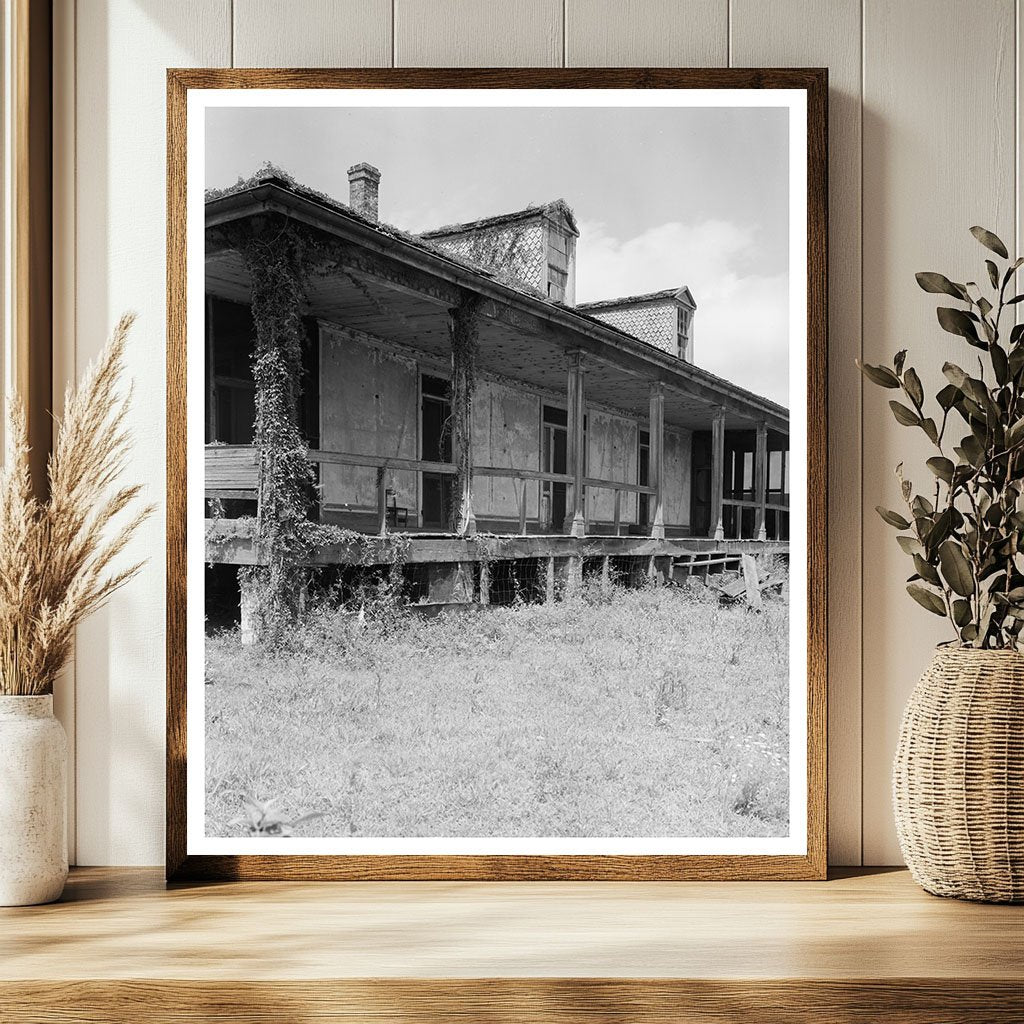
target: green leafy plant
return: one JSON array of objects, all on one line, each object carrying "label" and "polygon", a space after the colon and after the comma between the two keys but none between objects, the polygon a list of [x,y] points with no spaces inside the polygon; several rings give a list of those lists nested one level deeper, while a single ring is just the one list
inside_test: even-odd
[{"label": "green leafy plant", "polygon": [[995,234],[977,226],[970,230],[979,243],[1001,260],[984,259],[991,291],[971,281],[961,285],[934,271],[915,275],[923,291],[951,297],[958,305],[937,307],[937,319],[941,329],[962,339],[966,358],[942,365],[945,384],[934,397],[934,411],[927,409],[922,381],[913,367],[906,366],[906,350],[895,353],[891,366],[858,364],[866,377],[880,387],[901,392],[901,399],[888,402],[898,424],[923,431],[936,453],[925,462],[935,482],[921,493],[904,475],[902,462],[895,468],[906,512],[877,507],[881,518],[898,532],[897,541],[915,565],[906,587],[911,597],[931,613],[948,618],[960,645],[973,648],[1017,649],[1024,619],[1024,323],[1003,327],[1024,294],[1007,294],[1024,257],[1010,264],[1007,248]]}]

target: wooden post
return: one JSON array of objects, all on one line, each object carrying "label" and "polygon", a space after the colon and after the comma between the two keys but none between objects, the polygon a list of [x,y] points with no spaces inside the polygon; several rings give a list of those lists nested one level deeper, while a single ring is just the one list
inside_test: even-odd
[{"label": "wooden post", "polygon": [[[518,499],[519,505],[519,535],[526,535],[527,485],[525,480],[520,482]],[[515,486],[515,480],[512,485]]]},{"label": "wooden post", "polygon": [[672,581],[673,571],[673,560],[672,556],[655,556],[652,560],[654,566],[654,570],[656,581],[662,585],[667,585]]},{"label": "wooden post", "polygon": [[451,405],[453,461],[457,469],[451,527],[458,536],[473,536],[476,532],[476,523],[472,505],[472,402],[474,386],[477,338],[476,297],[468,297],[458,306],[450,309],[449,328],[452,354]]},{"label": "wooden post", "polygon": [[750,608],[760,611],[763,606],[760,588],[759,572],[755,559],[750,554],[743,554],[741,562],[746,592],[747,603]]},{"label": "wooden post", "polygon": [[755,499],[757,503],[757,521],[756,536],[759,541],[767,540],[766,527],[767,476],[767,425],[763,422],[759,422],[757,426],[754,474]]},{"label": "wooden post", "polygon": [[386,479],[385,468],[379,467],[376,472],[377,502],[377,516],[378,536],[383,537],[387,534]]},{"label": "wooden post", "polygon": [[656,492],[651,497],[653,505],[651,512],[651,537],[655,539],[664,539],[665,535],[663,502],[664,494],[664,384],[652,383],[650,389],[649,446],[649,482]]},{"label": "wooden post", "polygon": [[258,564],[251,584],[263,587],[257,624],[259,639],[288,628],[301,614],[301,596],[307,573],[305,562],[308,542],[301,527],[307,518],[317,478],[298,421],[298,400],[301,389],[303,337],[301,314],[307,267],[307,243],[299,227],[272,216],[255,231],[251,226],[231,228],[232,243],[243,255],[250,282],[250,299],[255,329],[253,371],[255,394],[254,444],[257,461],[257,505],[254,543]]},{"label": "wooden post", "polygon": [[614,492],[614,532],[615,536],[619,536],[621,532],[621,490],[617,487]]},{"label": "wooden post", "polygon": [[574,537],[583,537],[586,531],[583,501],[583,487],[585,452],[584,422],[585,418],[585,394],[583,352],[575,351],[570,356],[568,379],[567,450],[568,474],[573,478],[571,504],[568,508],[563,530],[567,534]]},{"label": "wooden post", "polygon": [[555,584],[555,557],[549,557],[545,559],[545,603],[554,603],[556,591]]},{"label": "wooden post", "polygon": [[724,540],[723,519],[724,458],[725,450],[725,408],[716,407],[712,424],[712,447],[711,484],[710,534],[716,541]]},{"label": "wooden post", "polygon": [[207,424],[206,428],[207,442],[215,442],[217,438],[217,399],[215,369],[215,341],[213,321],[213,296],[207,296],[206,307],[206,386]]},{"label": "wooden post", "polygon": [[[5,301],[6,326],[5,394],[19,396],[23,407],[29,447],[28,459],[33,495],[43,501],[48,494],[47,460],[53,440],[53,289],[55,256],[61,262],[64,256],[54,246],[54,230],[63,218],[54,219],[53,158],[53,99],[51,53],[55,20],[66,16],[55,12],[53,3],[12,0],[4,5],[9,62],[4,90],[10,117],[9,160],[5,177],[11,202],[5,218],[9,247],[5,254],[9,292]],[[0,458],[9,457],[10,434]]]},{"label": "wooden post", "polygon": [[256,643],[259,633],[259,592],[255,586],[252,574],[248,572],[240,572],[239,576],[240,604],[240,641],[243,646],[250,646]]},{"label": "wooden post", "polygon": [[565,599],[578,594],[582,586],[582,570],[583,560],[581,556],[574,555],[566,557],[560,557],[554,565],[554,570],[561,596]]},{"label": "wooden post", "polygon": [[484,560],[479,563],[479,573],[480,605],[489,605],[490,601],[490,580],[489,565],[488,561]]}]

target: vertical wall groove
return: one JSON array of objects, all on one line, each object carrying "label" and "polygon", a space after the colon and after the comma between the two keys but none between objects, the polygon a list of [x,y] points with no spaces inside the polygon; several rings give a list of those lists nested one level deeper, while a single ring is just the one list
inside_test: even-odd
[{"label": "vertical wall groove", "polygon": [[859,269],[862,257],[862,105],[861,0],[830,0],[828,19],[819,17],[818,0],[731,0],[730,32],[732,65],[737,67],[825,66],[830,68],[829,150],[830,200],[829,231],[829,499],[829,820],[830,858],[834,864],[860,864],[862,835],[862,744],[860,727],[862,703],[862,599],[857,581],[861,573],[861,381],[853,363],[861,351],[862,298]]},{"label": "vertical wall groove", "polygon": [[[1018,81],[1008,48],[1016,22],[1017,0],[991,0],[982,7],[957,0],[865,0],[864,149],[864,283],[865,307],[864,358],[871,363],[889,362],[897,349],[908,350],[907,363],[916,367],[930,395],[942,385],[941,362],[963,359],[963,343],[940,330],[934,320],[935,302],[915,287],[915,271],[938,270],[958,280],[975,280],[984,255],[967,231],[975,223],[1015,237],[1019,167],[1014,167]],[[931,480],[923,461],[933,452],[923,433],[896,427],[878,388],[865,388],[864,415],[864,535],[864,859],[871,864],[900,862],[891,806],[891,763],[904,703],[938,643],[951,639],[948,624],[916,607],[906,593],[907,561],[873,507],[900,500],[891,467],[902,460],[914,481]]]},{"label": "vertical wall groove", "polygon": [[[159,389],[148,355],[163,322],[163,265],[158,257],[163,221],[163,81],[166,66],[226,62],[232,66],[470,64],[609,66],[831,66],[832,147],[847,147],[832,167],[842,175],[845,156],[856,162],[847,187],[834,181],[832,211],[833,381],[847,390],[832,403],[834,431],[853,434],[842,501],[857,508],[835,532],[835,560],[865,569],[846,582],[853,623],[834,601],[834,628],[846,633],[831,670],[842,686],[833,696],[830,771],[834,860],[896,862],[888,792],[889,758],[905,694],[930,654],[931,627],[901,592],[905,569],[889,535],[876,525],[873,507],[890,495],[892,463],[917,458],[907,435],[883,420],[884,402],[851,369],[853,355],[879,362],[906,340],[922,363],[934,364],[938,339],[912,280],[913,270],[974,267],[967,226],[998,218],[1024,254],[1024,109],[1024,0],[988,0],[983,19],[964,0],[831,0],[825,10],[814,0],[559,0],[501,3],[499,28],[490,5],[439,0],[312,0],[285,5],[269,0],[189,0],[178,5],[126,5],[107,0],[56,0],[70,12],[63,46],[71,53],[58,68],[69,126],[55,199],[61,204],[54,263],[63,283],[55,291],[54,401],[101,340],[122,306],[136,305],[142,314],[132,370],[151,402]],[[161,786],[158,722],[164,712],[159,638],[151,634],[162,600],[160,530],[154,526],[141,553],[152,564],[117,606],[118,630],[103,618],[89,626],[66,689],[73,745],[72,801],[80,856],[114,864],[159,860],[158,822],[145,807]],[[158,494],[163,476],[144,465],[162,465],[151,424],[140,424],[140,459],[134,465]],[[980,132],[1005,166],[985,169],[958,139]],[[999,77],[991,42],[996,19],[1015,49]],[[109,185],[119,166],[131,166],[134,197]],[[1002,150],[990,135],[992,119],[1003,134]],[[73,148],[76,125],[90,145]],[[147,244],[131,248],[133,229]],[[851,209],[851,189],[864,199]]]},{"label": "vertical wall groove", "polygon": [[[865,761],[864,682],[863,662],[864,630],[863,626],[865,597],[863,572],[861,572],[858,584],[860,611],[859,634],[859,644],[862,654],[860,670],[859,705],[860,710],[858,726],[859,732],[860,781],[858,805],[858,814],[860,823],[858,864],[864,864],[864,765]],[[860,132],[860,190],[862,198],[859,229],[862,242],[864,237],[864,118],[866,71],[865,0],[860,0],[859,6],[861,59],[860,64],[859,118]],[[857,498],[862,510],[857,541],[859,545],[859,564],[863,566],[865,553],[863,512],[864,500],[865,450],[862,442],[860,451]],[[864,383],[862,378],[859,382],[859,415],[857,425],[860,437],[864,437]],[[863,359],[864,293],[862,286],[860,294],[860,314],[861,334],[859,346],[859,357]],[[864,279],[864,249],[862,243],[857,273],[862,283]]]},{"label": "vertical wall groove", "polygon": [[[76,112],[75,62],[76,0],[55,0],[52,46],[53,60],[53,84],[52,105],[53,127],[53,367],[50,396],[52,413],[62,416],[64,381],[77,379],[75,335],[75,308],[77,296],[75,186],[77,155],[75,134]],[[77,651],[73,651],[68,665],[55,686],[55,710],[68,735],[68,850],[71,863],[77,860],[77,766],[79,749],[76,732],[77,712]]]}]

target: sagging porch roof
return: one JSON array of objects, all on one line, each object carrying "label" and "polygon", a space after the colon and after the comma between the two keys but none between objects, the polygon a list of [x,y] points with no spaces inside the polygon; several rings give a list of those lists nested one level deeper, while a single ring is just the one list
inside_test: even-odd
[{"label": "sagging porch roof", "polygon": [[282,179],[270,179],[215,196],[206,201],[206,288],[209,293],[238,302],[249,302],[249,278],[241,256],[229,244],[220,228],[270,213],[283,215],[324,233],[332,239],[335,264],[327,275],[313,277],[308,286],[308,314],[363,334],[444,359],[449,356],[448,312],[470,293],[481,298],[478,361],[480,370],[558,393],[564,393],[568,352],[579,350],[585,354],[587,399],[646,419],[652,381],[665,385],[665,422],[692,429],[708,428],[714,406],[724,407],[728,429],[742,429],[764,420],[771,429],[788,435],[789,415],[786,408],[658,349],[584,313],[502,282],[495,273],[443,254],[425,240],[367,220],[348,207]]}]

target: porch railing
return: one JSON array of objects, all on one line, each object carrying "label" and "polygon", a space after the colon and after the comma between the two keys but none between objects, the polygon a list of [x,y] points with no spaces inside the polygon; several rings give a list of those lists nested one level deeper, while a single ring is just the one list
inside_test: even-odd
[{"label": "porch railing", "polygon": [[[205,492],[207,498],[234,499],[256,499],[257,470],[256,449],[250,445],[232,445],[219,444],[205,446]],[[386,475],[388,471],[407,471],[449,475],[456,475],[455,465],[423,460],[335,452],[311,449],[309,453],[310,460],[321,465],[342,465],[376,469],[377,517],[378,532],[382,535],[387,531],[387,498]],[[584,487],[614,491],[613,522],[615,536],[621,535],[622,494],[656,494],[654,487],[585,476],[583,483]],[[532,481],[573,484],[572,475],[509,467],[473,466],[474,477],[495,477],[523,481]],[[518,488],[517,498],[519,534],[525,536],[527,515],[526,487]]]}]

